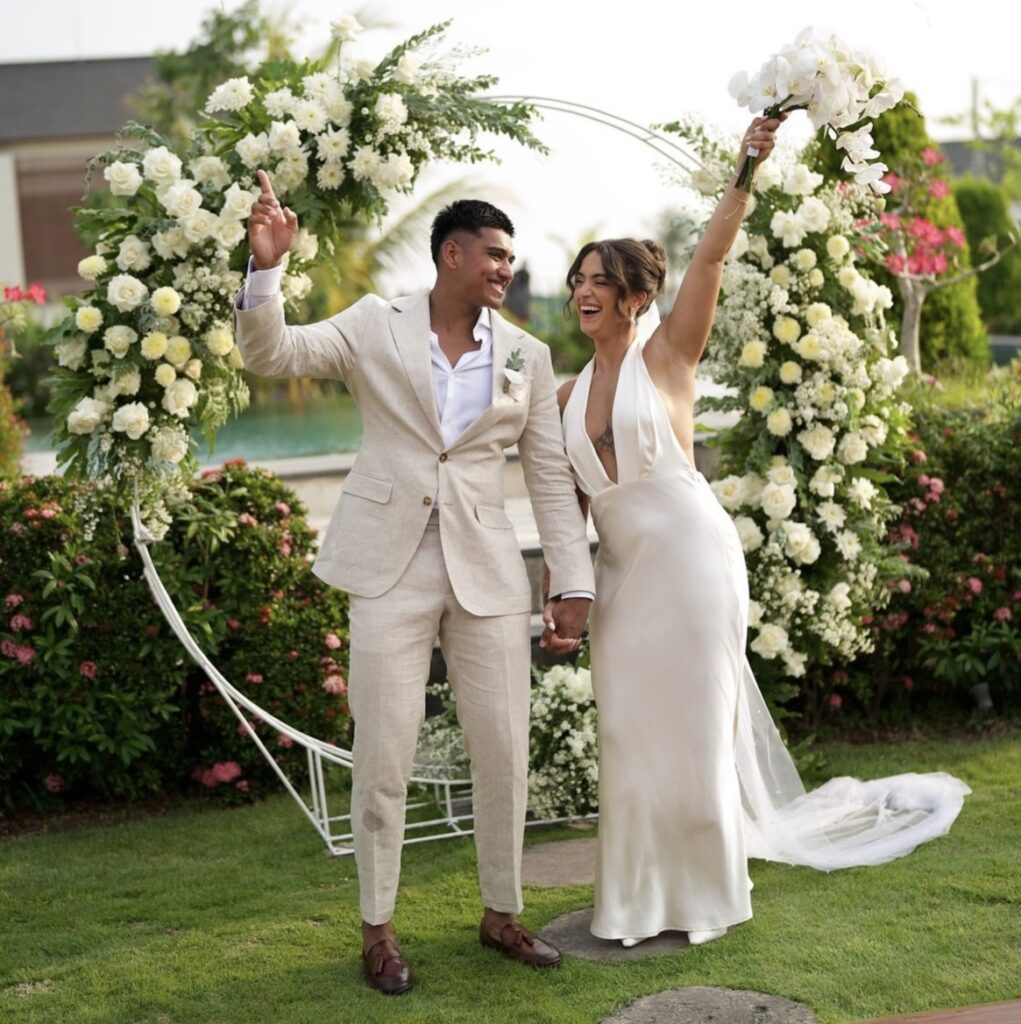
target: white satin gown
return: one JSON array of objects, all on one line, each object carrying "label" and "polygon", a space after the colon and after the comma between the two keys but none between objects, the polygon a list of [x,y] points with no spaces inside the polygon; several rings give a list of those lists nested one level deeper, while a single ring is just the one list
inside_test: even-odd
[{"label": "white satin gown", "polygon": [[611,482],[584,427],[593,363],[581,372],[563,414],[564,441],[580,488],[588,495],[600,543],[596,566],[596,598],[591,621],[592,678],[599,713],[600,815],[593,934],[609,939],[650,937],[666,930],[701,931],[731,926],[752,917],[747,857],[760,857],[823,869],[879,863],[909,852],[920,842],[946,832],[960,810],[968,786],[942,772],[866,782],[838,778],[807,795],[758,689],[745,657],[749,594],[742,547],[731,519],[682,450],[636,340],[623,360],[612,411],[618,482]]}]

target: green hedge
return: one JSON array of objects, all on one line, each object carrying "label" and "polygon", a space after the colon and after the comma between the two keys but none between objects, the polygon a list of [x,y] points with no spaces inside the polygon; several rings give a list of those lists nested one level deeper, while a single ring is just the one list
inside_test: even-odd
[{"label": "green hedge", "polygon": [[[129,523],[104,492],[55,477],[0,482],[0,529],[4,537],[0,565],[0,787],[5,808],[28,804],[42,810],[70,798],[122,798],[191,787],[236,799],[246,799],[275,777],[232,713],[168,628],[141,575],[141,562],[131,543]],[[349,726],[345,697],[347,618],[346,596],[315,579],[309,566],[315,538],[293,493],[271,474],[236,462],[196,480],[176,507],[173,528],[152,550],[163,579],[193,634],[226,678],[284,721],[329,740],[346,742]],[[265,743],[298,771],[304,764],[304,751],[288,749],[268,726],[255,724]]]},{"label": "green hedge", "polygon": [[998,713],[1021,713],[1021,479],[1016,462],[1021,446],[1021,360],[996,373],[984,401],[952,408],[920,390],[914,397],[915,432],[909,472],[890,494],[902,509],[902,518],[892,531],[892,540],[901,546],[906,573],[895,585],[890,605],[873,624],[877,634],[877,652],[837,675],[836,700],[830,719],[864,716],[873,721],[946,716],[965,720],[976,706],[971,687],[986,683]]}]

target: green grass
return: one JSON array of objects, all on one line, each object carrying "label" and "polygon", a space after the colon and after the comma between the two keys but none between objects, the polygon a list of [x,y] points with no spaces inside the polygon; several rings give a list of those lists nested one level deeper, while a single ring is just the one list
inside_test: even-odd
[{"label": "green grass", "polygon": [[[1021,997],[1018,957],[1021,927],[1021,738],[825,748],[831,772],[869,776],[944,768],[965,779],[975,789],[951,834],[888,866],[827,874],[753,862],[755,919],[714,945],[613,966],[572,959],[555,973],[530,972],[478,946],[479,909],[472,844],[460,839],[406,849],[397,922],[403,946],[419,980],[413,993],[390,1001],[367,990],[360,976],[355,868],[351,859],[327,860],[298,811],[283,796],[233,812],[189,806],[159,819],[0,840],[0,1021],[124,1024],[346,1024],[350,1022],[595,1022],[636,997],[683,985],[719,985],[778,994],[810,1005],[823,1023]],[[524,921],[534,928],[592,902],[589,887],[527,891]],[[577,834],[561,829],[529,834],[529,843]]]}]

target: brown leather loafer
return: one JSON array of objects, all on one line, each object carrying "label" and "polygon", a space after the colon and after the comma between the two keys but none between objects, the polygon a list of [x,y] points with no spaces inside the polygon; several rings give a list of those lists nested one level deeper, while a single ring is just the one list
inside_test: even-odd
[{"label": "brown leather loafer", "polygon": [[396,943],[388,939],[381,939],[362,954],[366,977],[370,987],[386,995],[399,995],[411,989],[414,983],[411,972]]},{"label": "brown leather loafer", "polygon": [[536,968],[546,968],[559,966],[562,960],[560,952],[515,921],[505,924],[502,928],[498,939],[493,937],[487,932],[484,921],[480,926],[479,939],[483,946],[498,950],[511,959]]}]

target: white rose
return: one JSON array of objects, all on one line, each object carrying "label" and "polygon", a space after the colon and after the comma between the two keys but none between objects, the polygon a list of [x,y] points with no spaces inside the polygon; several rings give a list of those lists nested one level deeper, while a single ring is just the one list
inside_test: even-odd
[{"label": "white rose", "polygon": [[187,417],[189,409],[197,403],[198,393],[194,383],[186,378],[179,377],[166,388],[162,401],[163,408],[170,414],[183,418]]},{"label": "white rose", "polygon": [[823,181],[823,175],[811,171],[805,164],[797,163],[785,176],[783,182],[783,191],[791,195],[810,195]]},{"label": "white rose", "polygon": [[266,161],[269,155],[269,143],[268,136],[264,132],[257,135],[248,134],[236,143],[235,149],[243,165],[250,169],[257,168]]},{"label": "white rose", "polygon": [[780,484],[796,485],[797,481],[797,475],[792,466],[785,462],[771,466],[767,473],[767,477],[770,482]]},{"label": "white rose", "polygon": [[868,444],[874,447],[882,445],[885,441],[887,436],[887,426],[878,416],[872,415],[864,417],[860,428],[860,432]]},{"label": "white rose", "polygon": [[125,433],[133,440],[137,440],[149,427],[149,415],[146,406],[140,402],[135,402],[120,406],[114,413],[111,426],[113,431]]},{"label": "white rose", "polygon": [[760,626],[757,637],[750,645],[751,649],[758,655],[766,660],[773,660],[787,648],[789,641],[787,631],[779,625],[768,623]]},{"label": "white rose", "polygon": [[827,595],[826,600],[838,610],[842,612],[849,610],[852,606],[852,602],[850,598],[850,585],[845,582],[841,582],[834,585]]},{"label": "white rose", "polygon": [[191,358],[185,365],[183,369],[184,374],[191,379],[196,381],[200,379],[202,371],[202,363],[200,359],[196,358]]},{"label": "white rose", "polygon": [[193,214],[182,220],[181,224],[185,238],[192,243],[197,244],[214,234],[220,222],[219,217],[207,209],[199,209]]},{"label": "white rose", "polygon": [[78,264],[77,269],[80,276],[86,280],[95,281],[107,268],[107,262],[104,257],[95,254],[84,258]]},{"label": "white rose", "polygon": [[158,185],[165,186],[170,186],[181,177],[182,165],[180,159],[165,147],[161,146],[149,150],[145,155],[142,161],[144,176]]},{"label": "white rose", "polygon": [[809,482],[809,489],[815,494],[824,498],[831,498],[835,493],[835,486],[842,478],[839,471],[828,466],[820,466]]},{"label": "white rose", "polygon": [[125,274],[113,276],[108,285],[107,294],[107,301],[121,312],[128,312],[138,307],[144,300],[149,292],[144,284],[135,277]]},{"label": "white rose", "polygon": [[137,333],[131,328],[125,325],[115,325],[107,329],[104,333],[104,348],[116,358],[121,359],[126,355],[130,347],[138,338]]},{"label": "white rose", "polygon": [[184,458],[188,451],[189,443],[187,434],[182,430],[173,426],[163,426],[150,431],[148,438],[150,442],[152,456],[155,461],[177,464]]},{"label": "white rose", "polygon": [[191,160],[189,166],[196,181],[202,183],[206,183],[217,189],[225,189],[230,182],[230,175],[226,165],[221,158],[211,155],[204,155]]},{"label": "white rose", "polygon": [[763,489],[760,501],[763,510],[770,520],[785,520],[795,508],[797,501],[796,493],[793,486],[768,483]]},{"label": "white rose", "polygon": [[838,458],[845,464],[853,464],[864,461],[868,455],[868,446],[864,438],[858,432],[849,432],[841,440],[837,449]]},{"label": "white rose", "polygon": [[825,425],[817,423],[811,427],[800,432],[797,436],[797,440],[815,461],[821,462],[828,458],[834,449],[835,439],[833,432]]},{"label": "white rose", "polygon": [[821,548],[818,540],[807,525],[800,523],[787,523],[784,528],[785,544],[784,549],[787,555],[798,564],[812,564],[817,560],[821,552]]},{"label": "white rose", "polygon": [[733,510],[739,507],[744,503],[745,491],[742,478],[735,475],[731,475],[711,483],[711,488],[721,505],[728,510]]},{"label": "white rose", "polygon": [[787,649],[783,652],[781,656],[785,666],[787,675],[797,678],[804,676],[806,670],[807,658],[806,654]]},{"label": "white rose", "polygon": [[190,244],[186,238],[182,228],[177,224],[165,231],[156,233],[152,240],[153,246],[162,259],[169,260],[176,258],[184,258],[187,254]]},{"label": "white rose", "polygon": [[136,194],[143,180],[136,164],[118,161],[111,164],[104,169],[104,178],[109,183],[111,193],[116,196],[132,196]]},{"label": "white rose", "polygon": [[114,379],[111,383],[115,397],[124,395],[129,396],[137,395],[141,385],[141,375],[138,367],[133,367],[126,373],[124,373]]},{"label": "white rose", "polygon": [[309,232],[307,228],[301,228],[297,234],[291,247],[291,251],[294,252],[298,259],[304,262],[310,262],[315,259],[318,251],[318,241],[317,236]]},{"label": "white rose", "polygon": [[754,520],[747,516],[740,516],[733,520],[744,552],[749,553],[761,547],[765,539],[761,530]]},{"label": "white rose", "polygon": [[232,183],[228,189],[223,193],[223,202],[220,212],[221,218],[229,220],[241,220],[249,216],[256,197],[253,193],[240,187],[237,183]]},{"label": "white rose", "polygon": [[395,71],[395,77],[400,83],[408,85],[414,85],[418,71],[421,66],[421,59],[412,51],[406,51],[399,59]]},{"label": "white rose", "polygon": [[125,272],[131,270],[139,272],[146,270],[152,263],[150,246],[136,235],[129,235],[121,242],[115,262],[118,268]]},{"label": "white rose", "polygon": [[780,185],[782,180],[782,173],[774,161],[768,160],[756,167],[753,185],[756,192],[765,192]]},{"label": "white rose", "polygon": [[762,614],[762,607],[760,603],[754,600],[750,600],[748,608],[748,626],[751,628],[756,628],[761,624]]},{"label": "white rose", "polygon": [[757,474],[753,472],[749,472],[740,478],[742,486],[744,487],[744,504],[755,506],[760,503],[762,492],[766,482]]},{"label": "white rose", "polygon": [[240,221],[219,217],[211,236],[225,250],[229,252],[234,250],[244,239],[246,235],[246,229]]},{"label": "white rose", "polygon": [[829,224],[831,216],[828,208],[819,200],[810,196],[801,203],[796,215],[797,219],[807,232],[823,232]]},{"label": "white rose", "polygon": [[109,410],[109,405],[105,402],[88,397],[83,397],[70,412],[67,421],[67,428],[70,433],[81,435],[90,434],[102,422]]},{"label": "white rose", "polygon": [[775,211],[770,223],[770,229],[775,238],[780,239],[786,248],[794,248],[801,245],[806,233],[806,227],[797,216],[786,211]]},{"label": "white rose", "polygon": [[76,337],[69,341],[56,346],[55,351],[59,366],[75,371],[79,370],[83,364],[87,348],[87,344],[84,338]]}]

